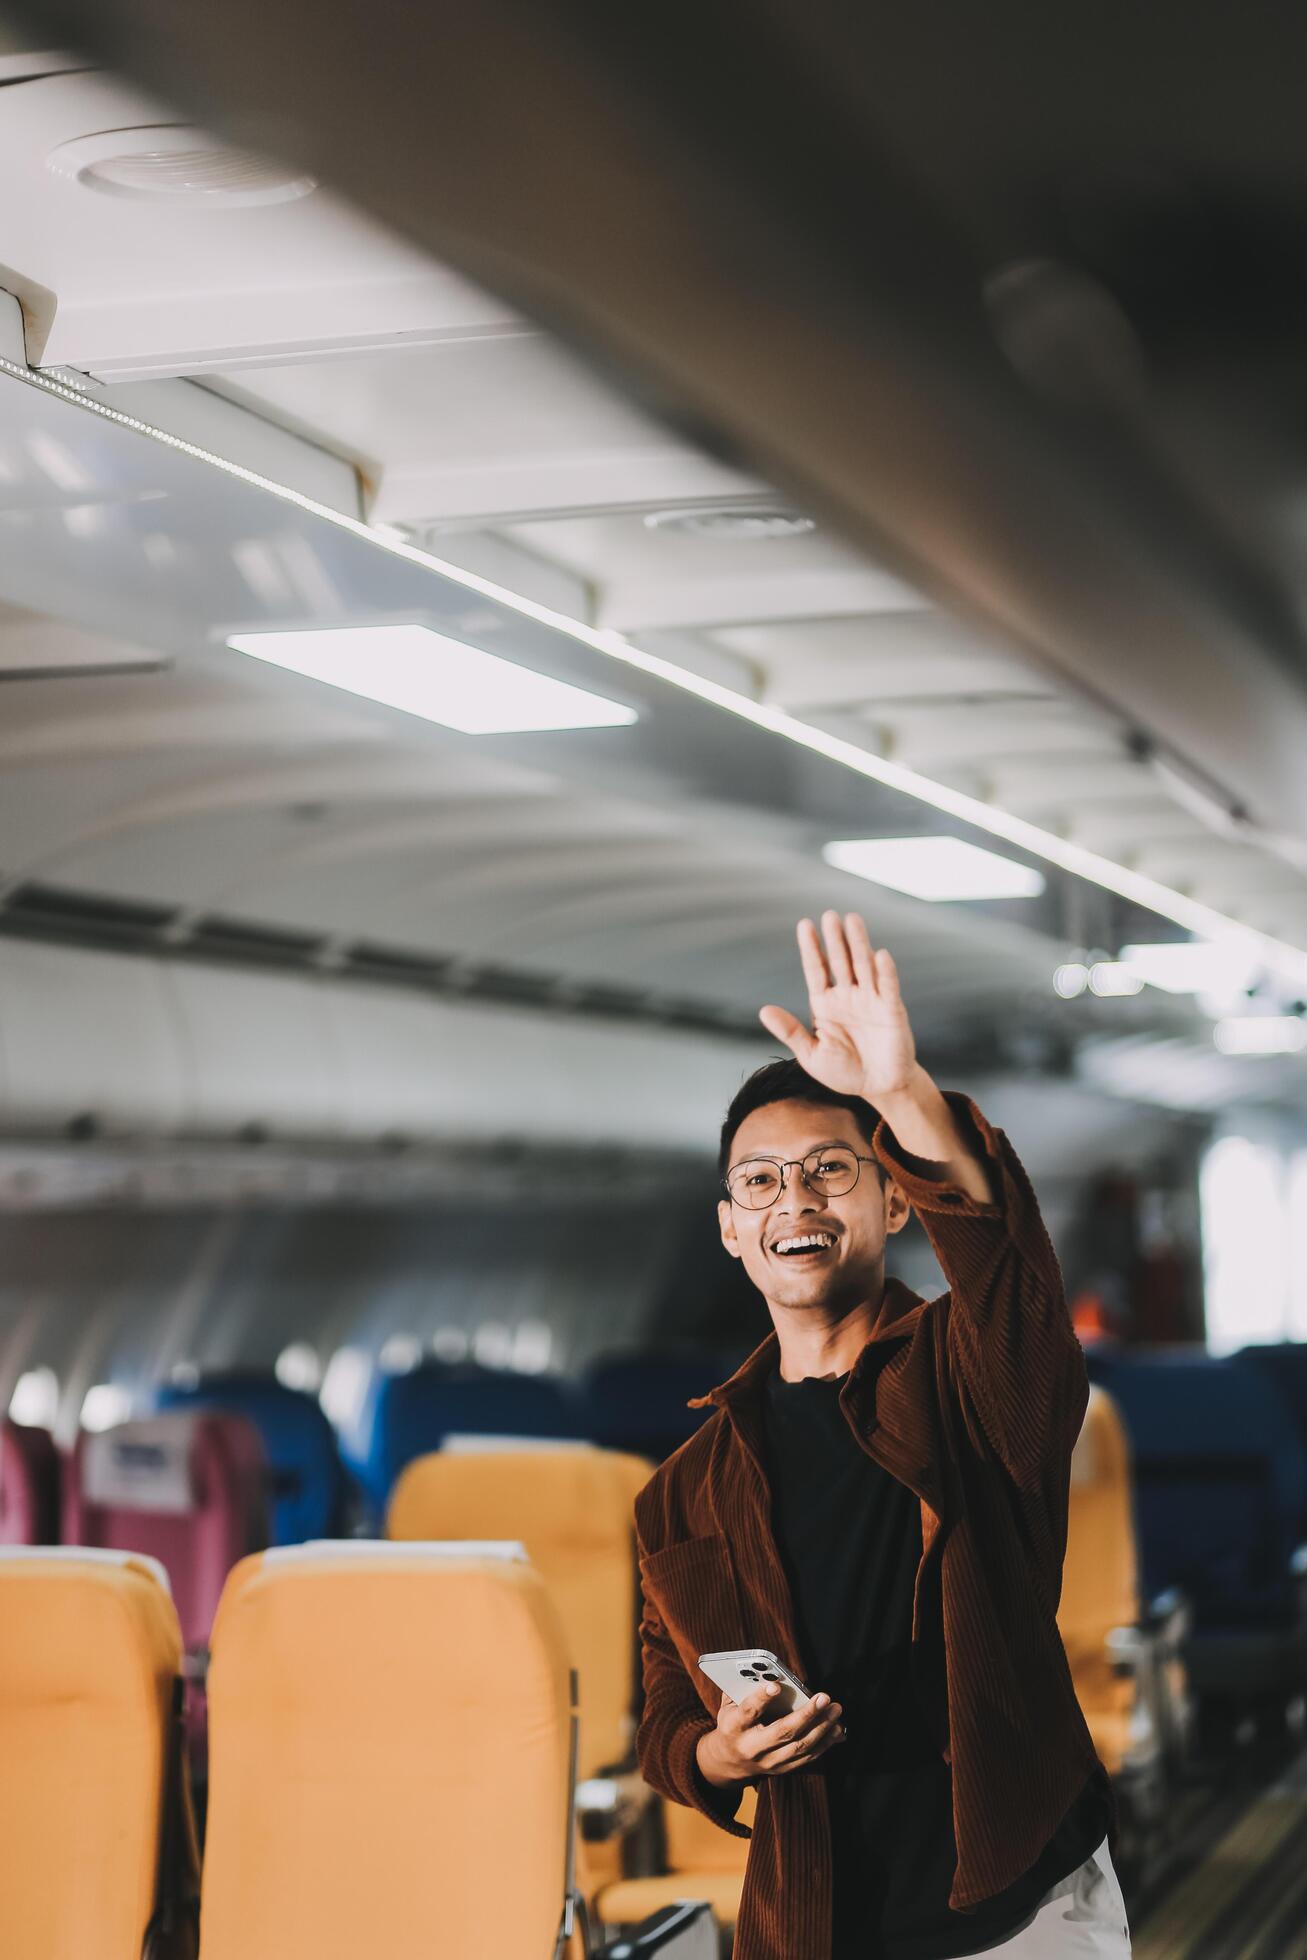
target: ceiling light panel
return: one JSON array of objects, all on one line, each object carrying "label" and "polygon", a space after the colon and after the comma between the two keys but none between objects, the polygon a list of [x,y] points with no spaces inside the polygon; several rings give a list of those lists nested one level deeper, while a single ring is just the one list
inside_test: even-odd
[{"label": "ceiling light panel", "polygon": [[953,836],[859,839],[828,842],[822,856],[832,866],[916,897],[932,901],[1038,897],[1045,888],[1045,879],[1038,870]]},{"label": "ceiling light panel", "polygon": [[1119,960],[1148,984],[1175,994],[1235,992],[1251,983],[1259,967],[1256,955],[1243,945],[1195,940],[1155,944],[1128,944],[1120,950]]},{"label": "ceiling light panel", "polygon": [[1307,1049],[1307,1021],[1295,1016],[1262,1015],[1229,1018],[1218,1021],[1213,1031],[1216,1048],[1229,1055],[1261,1056],[1300,1053]]},{"label": "ceiling light panel", "polygon": [[467,734],[481,735],[627,726],[638,720],[634,709],[413,623],[284,632],[237,633],[228,637],[228,646],[261,660]]}]

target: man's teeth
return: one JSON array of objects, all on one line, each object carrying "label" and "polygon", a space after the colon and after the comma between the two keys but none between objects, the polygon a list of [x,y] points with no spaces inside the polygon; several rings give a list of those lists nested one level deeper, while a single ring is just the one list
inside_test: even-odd
[{"label": "man's teeth", "polygon": [[777,1253],[783,1254],[798,1251],[827,1248],[835,1243],[833,1235],[820,1233],[788,1237],[777,1242],[774,1249]]}]

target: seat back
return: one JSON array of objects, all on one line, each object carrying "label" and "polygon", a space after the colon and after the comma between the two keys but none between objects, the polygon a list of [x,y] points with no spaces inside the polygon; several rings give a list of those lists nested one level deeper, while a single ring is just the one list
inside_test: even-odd
[{"label": "seat back", "polygon": [[1297,1611],[1292,1564],[1299,1521],[1307,1504],[1307,1453],[1277,1397],[1256,1370],[1198,1351],[1159,1350],[1141,1353],[1119,1350],[1087,1356],[1092,1377],[1111,1392],[1128,1430],[1134,1472],[1139,1540],[1145,1588],[1150,1597],[1176,1586],[1191,1600],[1197,1632],[1281,1628],[1293,1622]]},{"label": "seat back", "polygon": [[[692,1876],[696,1873],[744,1873],[751,1843],[723,1830],[698,1810],[678,1803],[664,1803],[663,1811],[667,1867],[670,1872]],[[751,1829],[756,1814],[756,1787],[750,1786],[743,1791],[736,1820]],[[692,1888],[686,1890],[693,1897]]]},{"label": "seat back", "polygon": [[1106,1641],[1114,1628],[1135,1626],[1139,1619],[1138,1579],[1127,1438],[1119,1413],[1105,1389],[1092,1386],[1084,1421],[1073,1451],[1070,1478],[1068,1536],[1058,1621],[1077,1694],[1100,1755],[1111,1773],[1120,1773],[1136,1685],[1115,1671]]},{"label": "seat back", "polygon": [[0,1953],[31,1960],[136,1960],[154,1908],[173,1688],[182,1660],[180,1630],[162,1571],[149,1560],[96,1550],[8,1548],[0,1557]]},{"label": "seat back", "polygon": [[[1301,1442],[1307,1445],[1307,1341],[1288,1342],[1250,1345],[1231,1357],[1236,1364],[1253,1370],[1271,1389],[1288,1413]],[[1307,1513],[1299,1519],[1299,1536],[1307,1540]]]},{"label": "seat back", "polygon": [[157,1558],[168,1572],[187,1650],[205,1646],[226,1576],[239,1559],[266,1544],[265,1461],[257,1433],[243,1418],[200,1411],[170,1411],[78,1438],[66,1494],[64,1535],[68,1543],[135,1551]]},{"label": "seat back", "polygon": [[633,1491],[651,1474],[651,1466],[630,1458],[581,1444],[549,1449],[445,1451],[419,1458],[403,1472],[392,1494],[386,1530],[391,1540],[517,1539],[548,1586],[580,1684],[579,1775],[584,1778],[627,1762],[633,1745],[637,1639],[637,1589],[632,1510]]},{"label": "seat back", "polygon": [[201,1933],[201,1960],[431,1960],[432,1955],[550,1956],[563,1903],[569,1823],[570,1687],[563,1637],[542,1579],[521,1556],[503,1557],[504,1548],[351,1542],[277,1550],[245,1561],[231,1576],[214,1629],[210,1678],[211,1782]]},{"label": "seat back", "polygon": [[313,1396],[287,1387],[274,1377],[234,1371],[204,1376],[195,1385],[168,1384],[156,1393],[156,1406],[161,1409],[212,1409],[245,1418],[259,1433],[270,1478],[268,1513],[270,1544],[281,1545],[334,1536],[342,1528],[345,1496],[344,1475],[331,1423]]},{"label": "seat back", "polygon": [[441,1447],[450,1435],[542,1440],[580,1440],[581,1430],[580,1407],[565,1385],[555,1378],[425,1363],[405,1374],[383,1375],[376,1389],[370,1434],[359,1474],[379,1517],[383,1515],[395,1481],[409,1462]]},{"label": "seat back", "polygon": [[7,1420],[0,1422],[0,1545],[51,1545],[59,1542],[60,1466],[58,1449],[48,1431]]},{"label": "seat back", "polygon": [[690,1437],[713,1410],[688,1408],[689,1399],[700,1396],[733,1370],[710,1351],[701,1355],[630,1352],[598,1358],[588,1369],[582,1386],[585,1432],[593,1441],[661,1462]]}]

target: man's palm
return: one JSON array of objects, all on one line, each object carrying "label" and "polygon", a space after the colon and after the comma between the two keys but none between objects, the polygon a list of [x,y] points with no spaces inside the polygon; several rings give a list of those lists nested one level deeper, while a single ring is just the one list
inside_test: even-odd
[{"label": "man's palm", "polygon": [[764,1007],[759,1013],[765,1027],[786,1044],[808,1073],[835,1092],[861,1095],[873,1100],[906,1087],[915,1064],[915,1043],[900,993],[895,963],[887,950],[873,950],[862,917],[827,911],[822,920],[824,943],[811,920],[803,919],[798,925],[798,941],[809,993],[812,1029],[778,1005]]}]

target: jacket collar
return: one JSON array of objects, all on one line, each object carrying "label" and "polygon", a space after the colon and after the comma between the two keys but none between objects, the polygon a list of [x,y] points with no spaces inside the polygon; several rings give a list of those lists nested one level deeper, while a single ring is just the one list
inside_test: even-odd
[{"label": "jacket collar", "polygon": [[[924,1299],[896,1278],[890,1276],[885,1282],[880,1313],[872,1331],[854,1363],[846,1391],[855,1402],[868,1373],[889,1356],[872,1351],[911,1338],[925,1305]],[[690,1399],[686,1406],[694,1409],[711,1405],[728,1410],[743,1400],[751,1400],[757,1394],[771,1369],[779,1362],[779,1341],[774,1329],[729,1378],[704,1395]]]}]

